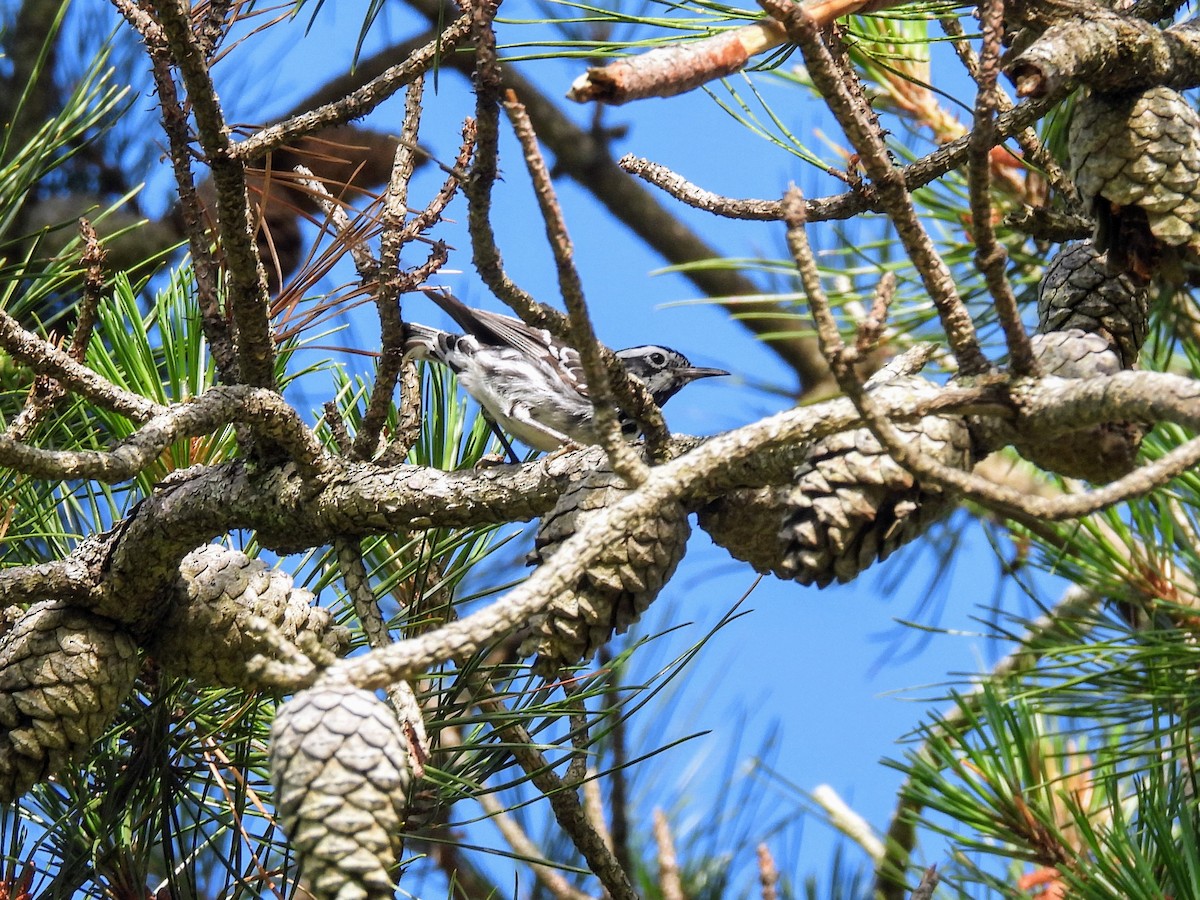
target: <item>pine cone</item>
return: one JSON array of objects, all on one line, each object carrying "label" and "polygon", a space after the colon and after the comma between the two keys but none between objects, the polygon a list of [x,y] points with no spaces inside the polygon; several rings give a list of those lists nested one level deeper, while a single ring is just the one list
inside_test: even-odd
[{"label": "pine cone", "polygon": [[1117,353],[1122,368],[1133,368],[1148,332],[1148,293],[1123,274],[1112,274],[1107,271],[1105,258],[1097,253],[1090,241],[1065,244],[1049,264],[1040,283],[1038,297],[1039,333],[1059,332],[1074,329],[1102,336]]},{"label": "pine cone", "polygon": [[170,610],[148,643],[148,649],[166,671],[212,686],[236,686],[252,689],[257,685],[246,663],[258,656],[274,656],[271,646],[249,625],[253,617],[263,617],[273,624],[283,636],[295,644],[304,634],[337,656],[345,653],[349,644],[349,631],[334,624],[328,610],[312,605],[313,595],[308,591],[294,586],[288,574],[268,568],[263,562],[218,545],[207,545],[187,555],[181,563]]},{"label": "pine cone", "polygon": [[1130,94],[1088,94],[1077,105],[1069,131],[1071,175],[1085,200],[1093,203],[1097,222],[1095,240],[1096,250],[1107,253],[1110,265],[1147,281],[1166,266],[1165,275],[1179,279],[1178,262],[1193,262],[1200,251],[1200,128],[1200,117],[1179,93],[1161,86]]},{"label": "pine cone", "polygon": [[[615,634],[623,633],[640,618],[673,574],[686,549],[690,529],[685,508],[678,502],[671,502],[638,524],[635,530],[602,550],[572,591],[564,592],[546,612],[534,618],[530,625],[532,633],[520,646],[522,656],[539,655],[537,669],[546,673],[587,660]],[[589,515],[617,502],[630,491],[611,469],[601,465],[570,487],[560,498],[556,506],[539,524],[534,547],[526,562],[532,565],[546,562],[563,542],[573,536]]]},{"label": "pine cone", "polygon": [[[1022,456],[1046,470],[1062,475],[1102,483],[1116,479],[1133,469],[1145,428],[1138,423],[1103,423],[1103,424],[1048,438],[1030,435],[1013,444]],[[1031,336],[1036,362],[1045,374],[1068,378],[1084,378],[1113,375],[1123,369],[1120,353],[1101,335],[1073,328]]]},{"label": "pine cone", "polygon": [[83,753],[105,731],[131,689],[140,667],[136,644],[116,623],[59,601],[35,603],[0,640],[0,802],[9,803]]},{"label": "pine cone", "polygon": [[302,879],[309,893],[318,900],[392,900],[396,883],[390,872],[400,852],[410,774],[406,743],[397,718],[389,706],[370,692],[347,685],[320,685],[299,693],[278,709],[272,729],[270,763],[280,819],[302,866]]},{"label": "pine cone", "polygon": [[[720,546],[761,572],[823,588],[833,582],[849,582],[877,560],[883,560],[952,511],[956,503],[938,491],[924,488],[885,452],[868,429],[835,434],[814,444],[791,485],[736,491],[708,505],[700,513],[699,524]],[[896,423],[921,453],[952,467],[967,469],[973,462],[968,431],[961,418],[928,416],[915,423]],[[922,378],[896,378],[875,389],[880,392],[901,390],[906,398],[919,398],[937,389]]]}]

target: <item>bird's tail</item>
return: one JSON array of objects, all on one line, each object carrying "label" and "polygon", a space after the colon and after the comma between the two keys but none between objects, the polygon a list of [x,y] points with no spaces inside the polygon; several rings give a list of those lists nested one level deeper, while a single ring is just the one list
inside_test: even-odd
[{"label": "bird's tail", "polygon": [[432,300],[457,323],[463,332],[490,343],[496,342],[495,335],[491,333],[477,315],[477,311],[472,309],[452,294],[444,290],[426,290],[425,295]]}]

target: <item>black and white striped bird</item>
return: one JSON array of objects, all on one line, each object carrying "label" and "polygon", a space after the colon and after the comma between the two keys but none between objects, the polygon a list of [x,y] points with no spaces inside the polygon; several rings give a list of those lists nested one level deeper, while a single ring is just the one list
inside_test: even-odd
[{"label": "black and white striped bird", "polygon": [[[536,329],[515,318],[469,307],[450,295],[430,292],[429,296],[450,315],[465,333],[455,334],[413,323],[406,323],[405,357],[436,361],[455,371],[460,383],[495,423],[530,447],[540,450],[552,450],[566,443],[591,444],[598,442],[593,423],[593,406],[587,392],[586,379],[578,352],[542,329]],[[685,386],[696,379],[730,374],[720,369],[693,367],[685,356],[665,346],[643,345],[616,352],[630,373],[642,382],[659,407]],[[637,436],[637,425],[623,413],[619,412],[623,432],[631,439]]]}]

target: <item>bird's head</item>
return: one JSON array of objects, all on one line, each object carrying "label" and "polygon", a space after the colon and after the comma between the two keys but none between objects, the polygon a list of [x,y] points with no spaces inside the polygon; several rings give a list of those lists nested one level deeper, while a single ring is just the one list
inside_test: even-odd
[{"label": "bird's head", "polygon": [[689,360],[682,354],[670,348],[656,345],[645,345],[625,349],[617,352],[630,374],[642,381],[657,404],[661,406],[684,386],[695,380],[707,377],[729,375],[725,370],[692,366]]}]

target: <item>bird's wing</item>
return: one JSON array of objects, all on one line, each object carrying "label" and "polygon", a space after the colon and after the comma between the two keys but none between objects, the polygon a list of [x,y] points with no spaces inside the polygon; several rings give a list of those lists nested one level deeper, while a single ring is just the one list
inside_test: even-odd
[{"label": "bird's wing", "polygon": [[561,369],[562,373],[582,395],[587,396],[586,379],[578,352],[555,338],[548,330],[532,328],[521,320],[493,312],[471,308],[450,294],[430,291],[429,296],[467,332],[482,342],[494,345],[508,346],[535,358],[544,358]]}]

